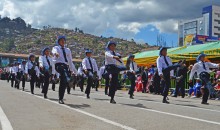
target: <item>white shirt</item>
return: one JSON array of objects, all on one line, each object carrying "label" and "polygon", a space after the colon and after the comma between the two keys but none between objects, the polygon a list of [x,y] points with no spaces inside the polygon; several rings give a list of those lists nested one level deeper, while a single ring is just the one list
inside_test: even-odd
[{"label": "white shirt", "polygon": [[[54,64],[59,63],[63,63],[69,66],[70,71],[75,72],[73,73],[77,74],[77,70],[76,70],[75,66],[72,61],[72,54],[70,49],[69,48],[65,48],[64,46],[64,48],[66,55],[66,56],[68,63],[66,62],[64,57],[62,47],[60,46],[55,46],[54,48],[53,46],[52,53],[54,55],[53,60],[54,60]],[[55,54],[59,54],[58,58],[57,56],[56,58]]]},{"label": "white shirt", "polygon": [[10,73],[13,74],[17,75],[18,69],[18,67],[16,66],[12,66],[14,67],[10,67]]},{"label": "white shirt", "polygon": [[201,72],[209,72],[207,73],[211,72],[210,68],[219,68],[219,64],[212,63],[210,62],[206,62],[204,63],[205,65],[206,70],[205,68],[204,70],[203,63],[204,62],[200,61],[196,63],[195,63],[191,71],[189,79],[192,80],[195,73],[196,71],[197,73],[197,75],[198,77]]},{"label": "white shirt", "polygon": [[[88,57],[87,57],[83,59],[82,64],[83,70],[85,70],[92,69],[90,65]],[[98,72],[98,68],[97,65],[96,60],[90,57],[90,60],[93,68],[93,72]]]},{"label": "white shirt", "polygon": [[[25,69],[25,73],[28,74],[28,70],[32,68],[33,67],[33,63],[32,65],[31,61],[28,61],[26,64]],[[35,66],[34,71],[35,69],[37,77],[39,77],[40,73],[38,66]]]},{"label": "white shirt", "polygon": [[[136,63],[132,61],[131,60],[130,67],[130,72],[134,72],[138,71],[138,68]],[[134,66],[134,70],[132,64],[132,62]]]},{"label": "white shirt", "polygon": [[19,71],[21,72],[25,72],[25,65],[21,64],[19,66]]},{"label": "white shirt", "polygon": [[40,56],[39,59],[39,65],[40,67],[49,68],[51,66],[52,68],[52,73],[54,76],[55,72],[55,66],[53,61],[51,57],[48,56],[48,59],[50,63],[50,66],[49,65],[47,61],[46,55],[42,56]]},{"label": "white shirt", "polygon": [[78,71],[77,73],[81,76],[84,76],[85,75],[81,66],[80,68],[79,66]]},{"label": "white shirt", "polygon": [[[106,51],[105,54],[105,65],[109,65],[113,64],[116,65],[117,64],[117,60],[112,57],[114,57],[113,52],[109,50],[110,51]],[[116,53],[116,55],[119,55],[119,53]]]},{"label": "white shirt", "polygon": [[[164,75],[163,74],[162,70],[168,67],[164,59],[164,56],[161,56],[157,58],[157,66],[159,75],[162,75],[160,74]],[[171,61],[170,57],[166,56],[166,59],[169,65],[169,66],[173,65],[172,61]],[[174,71],[172,70],[171,69],[170,76],[174,76]]]}]

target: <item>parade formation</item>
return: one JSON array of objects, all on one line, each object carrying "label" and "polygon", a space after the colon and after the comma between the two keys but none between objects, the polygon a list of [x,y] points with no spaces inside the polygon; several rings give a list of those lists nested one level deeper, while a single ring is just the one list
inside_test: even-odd
[{"label": "parade formation", "polygon": [[[55,84],[59,83],[58,103],[64,104],[64,97],[66,89],[69,95],[72,87],[74,91],[76,85],[80,87],[81,92],[85,92],[86,98],[90,99],[90,92],[93,87],[97,91],[101,81],[103,78],[105,85],[105,89],[104,93],[110,97],[110,103],[116,104],[115,98],[115,94],[119,87],[121,81],[119,81],[119,75],[123,75],[124,81],[126,78],[130,81],[130,85],[128,93],[130,99],[134,99],[134,91],[142,91],[142,93],[149,93],[160,94],[163,96],[162,103],[169,104],[168,100],[169,100],[168,96],[170,92],[171,80],[176,81],[176,89],[171,93],[173,98],[181,95],[183,99],[186,95],[186,92],[184,83],[187,78],[187,73],[190,72],[188,82],[190,88],[188,96],[194,95],[193,97],[201,96],[202,100],[201,104],[208,104],[208,99],[211,98],[216,97],[216,99],[220,99],[219,97],[215,96],[214,90],[217,89],[212,84],[210,76],[211,69],[215,71],[219,70],[219,64],[204,61],[206,56],[203,52],[197,58],[197,63],[189,66],[189,72],[186,66],[186,61],[183,59],[176,63],[172,63],[171,58],[167,56],[167,47],[161,47],[156,63],[156,68],[153,64],[150,69],[146,66],[138,66],[135,62],[135,55],[131,54],[127,56],[127,61],[124,63],[120,54],[116,52],[117,42],[113,41],[109,41],[106,45],[105,59],[99,69],[95,59],[92,56],[92,50],[88,49],[85,49],[85,57],[77,70],[72,61],[72,54],[70,49],[65,46],[67,41],[65,36],[57,36],[56,45],[52,48],[47,47],[43,48],[38,61],[37,62],[34,54],[30,54],[27,61],[24,60],[20,63],[17,61],[4,68],[7,76],[7,82],[11,81],[11,86],[20,89],[20,83],[24,92],[26,83],[29,80],[31,93],[33,95],[35,86],[42,89],[43,96],[46,100],[50,82],[52,85],[52,90],[55,91]],[[140,89],[138,83],[142,83],[142,87]],[[217,85],[218,80],[216,77],[216,83]],[[83,87],[86,82],[86,88]]]}]

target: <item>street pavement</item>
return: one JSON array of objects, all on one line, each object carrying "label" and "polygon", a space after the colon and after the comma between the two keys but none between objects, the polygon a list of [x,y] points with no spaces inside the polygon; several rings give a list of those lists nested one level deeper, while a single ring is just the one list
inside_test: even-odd
[{"label": "street pavement", "polygon": [[135,99],[130,99],[126,91],[117,90],[115,99],[118,104],[110,104],[108,96],[104,95],[104,89],[100,88],[97,93],[93,88],[90,97],[92,98],[87,99],[84,93],[83,94],[77,86],[75,91],[71,89],[71,94],[65,94],[65,105],[58,104],[58,85],[56,85],[56,91],[51,91],[51,84],[48,93],[48,99],[44,99],[40,88],[35,88],[35,95],[30,94],[30,88],[29,83],[26,83],[25,91],[20,90],[10,87],[10,84],[5,81],[0,81],[0,106],[2,113],[0,109],[0,118],[1,126],[0,130],[12,130],[10,129],[19,130],[122,130],[124,129],[131,130],[205,130],[209,129],[216,130],[220,130],[220,101],[209,100],[210,105],[202,105],[200,98],[193,99],[187,97],[183,99],[181,97],[175,98],[169,97],[170,104],[163,104],[161,101],[162,97],[160,95],[156,95],[139,93],[135,93]]}]

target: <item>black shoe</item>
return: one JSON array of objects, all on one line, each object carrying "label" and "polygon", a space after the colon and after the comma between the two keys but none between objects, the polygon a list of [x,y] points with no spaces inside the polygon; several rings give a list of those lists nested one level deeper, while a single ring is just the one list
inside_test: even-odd
[{"label": "black shoe", "polygon": [[108,93],[105,93],[105,95],[108,95]]},{"label": "black shoe", "polygon": [[205,102],[200,102],[202,103],[200,104],[209,105],[209,103]]},{"label": "black shoe", "polygon": [[90,97],[91,96],[87,95],[87,99],[90,99]]},{"label": "black shoe", "polygon": [[83,92],[83,90],[80,91]]},{"label": "black shoe", "polygon": [[66,93],[69,94],[70,94],[70,92]]},{"label": "black shoe", "polygon": [[134,99],[135,98],[131,95],[130,94],[130,99]]},{"label": "black shoe", "polygon": [[111,98],[110,103],[115,104],[116,104],[115,100],[113,98],[112,100]]},{"label": "black shoe", "polygon": [[30,93],[34,95],[34,92],[32,92]]},{"label": "black shoe", "polygon": [[177,97],[177,95],[173,95],[170,97]]},{"label": "black shoe", "polygon": [[162,103],[164,103],[168,104],[170,103],[166,100],[163,100]]},{"label": "black shoe", "polygon": [[59,100],[59,104],[64,104],[63,100]]},{"label": "black shoe", "polygon": [[44,95],[44,98],[47,99],[47,95]]},{"label": "black shoe", "polygon": [[55,89],[51,89],[54,91],[55,91]]},{"label": "black shoe", "polygon": [[24,91],[24,87],[22,90]]}]

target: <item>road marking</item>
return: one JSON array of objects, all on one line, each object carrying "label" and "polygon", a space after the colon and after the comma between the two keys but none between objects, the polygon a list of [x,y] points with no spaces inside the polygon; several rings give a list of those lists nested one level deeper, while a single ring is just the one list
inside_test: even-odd
[{"label": "road marking", "polygon": [[2,130],[13,130],[13,129],[10,122],[4,112],[2,108],[1,107],[0,105],[0,119]]},{"label": "road marking", "polygon": [[[73,108],[64,104],[63,106],[63,104],[59,104],[58,102],[47,99],[46,101],[48,101],[52,103],[56,104],[69,109],[76,111],[83,114],[94,118],[102,121],[107,123],[121,128],[127,130],[137,130],[135,129],[130,127],[119,123],[115,122],[99,116],[83,111],[79,109]],[[41,99],[45,99],[43,97],[36,95],[34,95],[36,97]],[[20,91],[30,95],[32,95],[31,93],[26,93],[28,92]]]},{"label": "road marking", "polygon": [[[218,122],[202,119],[196,118],[188,116],[181,115],[172,113],[166,112],[155,110],[143,108],[133,107],[131,105],[132,108],[137,109],[148,111],[158,113],[172,116],[179,117],[192,120],[203,122],[217,125],[220,125],[220,122]],[[85,98],[86,97],[80,96],[75,96],[81,98]],[[117,105],[124,106],[123,104],[115,104]],[[103,101],[108,103],[110,102],[107,101]],[[76,95],[72,95],[74,96]],[[102,102],[101,100],[100,102]],[[165,105],[164,103],[163,105]],[[176,106],[178,106],[177,104]]]},{"label": "road marking", "polygon": [[[197,109],[207,111],[216,112],[220,113],[220,111],[219,110],[215,110],[204,108],[196,107],[184,106],[173,104],[167,104],[170,106],[177,106],[187,108]],[[145,101],[138,99],[132,99],[124,97],[121,97],[116,95],[115,97],[128,100],[133,100],[143,102],[149,102],[157,104],[161,104],[164,105],[164,103],[162,103],[154,101]],[[102,95],[103,97],[104,94],[91,93],[97,95]],[[195,104],[194,102],[193,104]]]}]

